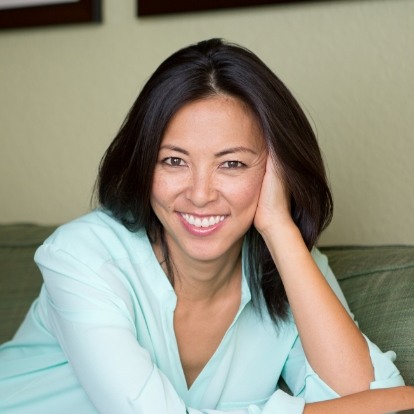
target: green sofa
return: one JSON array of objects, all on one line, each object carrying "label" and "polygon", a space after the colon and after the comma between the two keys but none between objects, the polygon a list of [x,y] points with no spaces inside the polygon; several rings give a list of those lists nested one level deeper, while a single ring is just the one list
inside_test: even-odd
[{"label": "green sofa", "polygon": [[[329,258],[330,265],[338,279],[350,306],[362,331],[384,351],[391,349],[397,353],[396,364],[400,370],[407,384],[414,385],[414,246],[345,246],[320,248]],[[31,303],[38,293],[41,283],[41,275],[33,261],[33,256],[36,249],[53,230],[54,226],[41,226],[26,224],[0,226],[0,344],[10,339],[23,319]]]}]

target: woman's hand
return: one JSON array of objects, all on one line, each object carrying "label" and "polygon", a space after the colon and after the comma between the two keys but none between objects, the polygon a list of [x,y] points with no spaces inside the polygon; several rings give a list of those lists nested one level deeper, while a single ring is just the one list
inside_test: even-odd
[{"label": "woman's hand", "polygon": [[270,154],[267,157],[266,167],[258,203],[254,220],[254,225],[260,234],[266,239],[266,233],[270,232],[274,229],[280,228],[283,223],[288,224],[294,224],[290,212],[290,196],[282,177],[281,172],[276,170],[275,164]]}]

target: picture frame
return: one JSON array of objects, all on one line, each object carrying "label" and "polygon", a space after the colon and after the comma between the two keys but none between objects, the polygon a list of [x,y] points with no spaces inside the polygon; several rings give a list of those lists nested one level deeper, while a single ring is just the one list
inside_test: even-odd
[{"label": "picture frame", "polygon": [[219,9],[225,9],[237,7],[247,7],[263,5],[289,3],[310,2],[316,0],[196,0],[175,0],[171,1],[167,0],[137,0],[137,13],[138,17],[154,15],[178,13]]},{"label": "picture frame", "polygon": [[7,29],[40,26],[82,23],[98,23],[102,21],[102,9],[101,0],[8,0],[0,3],[0,29]]}]

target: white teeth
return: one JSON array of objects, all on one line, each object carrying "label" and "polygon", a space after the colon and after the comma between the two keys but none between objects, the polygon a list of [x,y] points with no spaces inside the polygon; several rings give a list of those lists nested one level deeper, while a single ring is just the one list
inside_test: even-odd
[{"label": "white teeth", "polygon": [[193,215],[186,214],[182,214],[182,216],[190,225],[194,225],[196,227],[201,227],[206,228],[214,225],[224,220],[225,216],[213,216],[201,218],[192,216]]}]

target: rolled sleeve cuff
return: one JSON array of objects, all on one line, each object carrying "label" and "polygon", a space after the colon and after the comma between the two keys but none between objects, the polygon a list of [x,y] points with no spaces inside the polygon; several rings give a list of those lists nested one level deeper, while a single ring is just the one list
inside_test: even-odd
[{"label": "rolled sleeve cuff", "polygon": [[[368,345],[371,361],[374,368],[374,379],[370,384],[370,389],[389,388],[404,385],[404,381],[399,371],[394,364],[396,357],[395,351],[382,352],[377,345],[373,343],[364,335]],[[340,397],[341,396],[337,393],[324,382],[313,369],[306,359],[304,369],[305,371],[303,384],[301,388],[295,395],[303,398],[307,402],[323,401]]]},{"label": "rolled sleeve cuff", "polygon": [[299,392],[296,393],[296,396],[301,397],[308,403],[311,402],[323,401],[340,397],[340,395],[333,390],[329,385],[325,383],[313,369],[306,359],[304,370],[305,370],[304,381],[302,387]]},{"label": "rolled sleeve cuff", "polygon": [[396,355],[394,351],[383,352],[364,335],[365,338],[368,344],[372,364],[374,368],[374,381],[371,382],[370,387],[371,389],[388,388],[404,385],[404,381],[398,369],[394,364],[396,357]]}]

